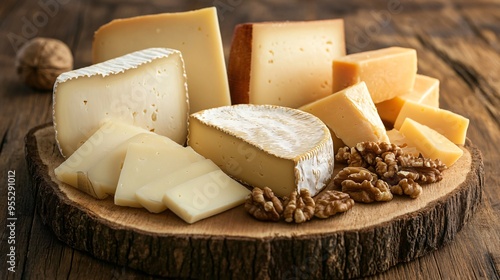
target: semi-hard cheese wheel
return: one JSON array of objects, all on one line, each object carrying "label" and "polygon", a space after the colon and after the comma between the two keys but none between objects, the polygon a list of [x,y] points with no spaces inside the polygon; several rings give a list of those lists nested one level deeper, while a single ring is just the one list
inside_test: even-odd
[{"label": "semi-hard cheese wheel", "polygon": [[176,50],[156,48],[136,52],[98,64],[64,73],[58,77],[54,86],[53,101],[53,120],[56,133],[56,139],[63,156],[68,157],[90,137],[106,120],[115,119],[168,137],[180,144],[184,144],[186,140],[189,109],[186,81],[183,60],[180,52]]},{"label": "semi-hard cheese wheel", "polygon": [[242,182],[255,187],[269,187],[279,196],[288,196],[292,191],[300,189],[307,189],[314,195],[324,188],[332,176],[334,162],[333,145],[329,130],[321,120],[310,114],[299,110],[277,106],[267,105],[240,104],[205,110],[191,115],[189,125],[188,144],[197,152],[217,164],[223,171]]},{"label": "semi-hard cheese wheel", "polygon": [[235,27],[228,65],[228,76],[233,104],[247,103],[254,104],[270,104],[296,108],[332,93],[332,72],[331,65],[332,59],[345,55],[344,25],[342,19],[309,21],[295,22],[271,22],[242,24]]},{"label": "semi-hard cheese wheel", "polygon": [[227,105],[231,104],[230,99],[226,68],[216,8],[212,7],[192,11],[176,13],[166,13],[113,20],[107,24],[102,26],[95,32],[92,50],[94,63],[100,62],[146,48],[157,47],[165,47],[180,50],[185,61],[189,92],[191,113],[204,109]]}]

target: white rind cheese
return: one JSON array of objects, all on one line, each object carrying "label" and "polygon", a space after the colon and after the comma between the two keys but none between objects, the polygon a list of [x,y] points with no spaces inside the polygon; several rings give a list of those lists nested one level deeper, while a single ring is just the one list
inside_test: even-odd
[{"label": "white rind cheese", "polygon": [[154,48],[136,52],[98,64],[64,73],[59,76],[54,84],[53,105],[53,120],[56,133],[56,140],[62,155],[68,157],[80,146],[107,120],[114,119],[166,136],[181,144],[185,143],[187,132],[187,120],[189,112],[186,78],[182,56],[179,51],[170,49]]},{"label": "white rind cheese", "polygon": [[330,179],[333,171],[334,160],[332,139],[328,129],[321,120],[311,114],[294,109],[270,105],[263,105],[241,104],[242,105],[227,106],[201,111],[190,116],[188,143],[196,152],[213,161],[225,172],[238,180],[255,187],[270,187],[278,196],[286,196],[295,190],[306,188],[314,195],[324,188]]}]

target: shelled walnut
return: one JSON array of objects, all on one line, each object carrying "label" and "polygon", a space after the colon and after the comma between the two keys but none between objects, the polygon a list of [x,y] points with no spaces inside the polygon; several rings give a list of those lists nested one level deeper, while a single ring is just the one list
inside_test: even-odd
[{"label": "shelled walnut", "polygon": [[40,38],[35,38],[25,43],[18,52],[16,58],[16,70],[21,80],[33,88],[43,90],[50,90],[52,89],[56,79],[61,73],[72,70],[73,66],[73,57],[70,50],[66,44],[59,40],[39,37]]},{"label": "shelled walnut", "polygon": [[415,182],[410,178],[405,178],[401,180],[400,180],[398,184],[390,187],[391,193],[399,195],[406,195],[412,198],[415,198],[419,196],[422,191],[422,187],[417,183]]},{"label": "shelled walnut", "polygon": [[327,218],[334,215],[338,213],[345,212],[351,209],[354,205],[354,199],[350,198],[349,194],[343,192],[332,190],[327,190],[314,198],[315,202],[315,216],[319,218]]},{"label": "shelled walnut", "polygon": [[262,189],[255,187],[252,191],[247,198],[245,204],[245,208],[248,213],[254,217],[259,220],[268,221],[279,221],[283,212],[283,205],[280,199],[274,195],[273,191],[270,188],[266,187]]},{"label": "shelled walnut", "polygon": [[285,197],[284,202],[285,208],[283,214],[286,222],[302,223],[307,221],[313,217],[315,213],[315,202],[310,193],[307,189],[301,189],[299,193],[296,191],[292,192],[289,197]]}]

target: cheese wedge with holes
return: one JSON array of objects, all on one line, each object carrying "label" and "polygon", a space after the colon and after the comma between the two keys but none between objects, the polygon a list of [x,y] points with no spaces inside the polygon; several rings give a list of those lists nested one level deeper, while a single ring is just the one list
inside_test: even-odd
[{"label": "cheese wedge with holes", "polygon": [[385,142],[390,142],[384,125],[378,114],[366,85],[363,81],[359,83],[321,99],[301,107],[299,109],[312,114],[321,119],[334,133],[339,138],[348,146],[353,147],[358,143],[366,141]]},{"label": "cheese wedge with holes", "polygon": [[439,80],[431,77],[416,74],[415,83],[411,93],[395,97],[395,98],[376,104],[377,110],[382,120],[392,124],[394,124],[401,109],[408,100],[438,108],[439,108]]},{"label": "cheese wedge with holes", "polygon": [[394,127],[400,130],[403,123],[406,118],[410,118],[419,123],[428,126],[443,135],[454,143],[462,145],[465,143],[466,135],[469,123],[469,119],[448,110],[438,108],[410,101],[407,101],[401,110],[395,122]]},{"label": "cheese wedge with holes", "polygon": [[193,163],[184,168],[180,169],[147,184],[136,191],[136,197],[140,204],[149,211],[153,213],[159,213],[167,209],[167,207],[163,201],[164,194],[169,191],[174,187],[190,180],[211,172],[219,170],[221,169],[209,159],[204,159]]},{"label": "cheese wedge with holes", "polygon": [[153,134],[144,129],[116,121],[108,121],[103,125],[82,145],[69,157],[54,170],[55,175],[57,179],[82,191],[96,198],[102,199],[107,197],[109,193],[104,190],[100,185],[96,184],[89,174],[94,166],[98,165],[118,146],[122,143],[126,142],[137,135],[146,135]]},{"label": "cheese wedge with holes", "polygon": [[332,176],[334,160],[333,143],[328,129],[320,119],[308,113],[294,109],[271,105],[239,104],[241,105],[227,106],[201,111],[190,116],[188,143],[195,151],[214,162],[226,173],[240,181],[255,187],[269,187],[279,196],[288,196],[293,190],[308,189],[313,196],[323,189]]},{"label": "cheese wedge with holes", "polygon": [[332,87],[333,92],[339,91],[347,87],[363,81],[366,83],[374,103],[378,103],[402,95],[410,93],[413,87],[417,70],[417,55],[414,49],[395,47],[391,47],[382,49],[352,54],[334,59],[332,65],[333,78]]},{"label": "cheese wedge with holes", "polygon": [[140,208],[142,207],[136,196],[136,191],[148,183],[161,177],[187,166],[196,161],[200,160],[203,157],[195,156],[187,156],[191,151],[165,137],[158,136],[163,140],[160,145],[157,141],[150,143],[130,143],[128,147],[114,197],[114,202],[116,205]]},{"label": "cheese wedge with holes", "polygon": [[406,118],[401,126],[400,132],[405,136],[407,140],[421,152],[424,157],[435,159],[439,159],[448,167],[452,166],[463,154],[463,150],[444,136],[431,128],[421,124],[409,118]]},{"label": "cheese wedge with holes", "polygon": [[232,104],[248,103],[253,104],[271,104],[295,108],[332,94],[332,74],[331,59],[346,55],[343,19],[293,22],[271,22],[240,24],[235,27],[228,65],[228,73]]},{"label": "cheese wedge with holes", "polygon": [[174,187],[166,192],[163,198],[164,204],[173,212],[188,223],[193,223],[198,221],[220,213],[243,203],[250,192],[248,189],[228,176],[222,170],[216,170],[183,183]]},{"label": "cheese wedge with holes", "polygon": [[114,119],[149,130],[168,137],[180,144],[184,144],[186,140],[189,109],[186,82],[186,78],[182,56],[180,52],[176,50],[156,48],[136,52],[98,64],[64,73],[59,76],[54,84],[53,103],[53,120],[56,133],[56,139],[63,156],[68,157],[90,137],[106,120]]},{"label": "cheese wedge with holes", "polygon": [[180,50],[184,57],[188,82],[191,112],[196,112],[203,109],[227,105],[231,104],[230,99],[226,68],[216,8],[212,7],[192,11],[176,13],[165,13],[141,16],[123,19],[116,19],[102,26],[95,32],[92,49],[93,62],[96,63],[127,54],[131,52],[153,47],[165,47]]}]

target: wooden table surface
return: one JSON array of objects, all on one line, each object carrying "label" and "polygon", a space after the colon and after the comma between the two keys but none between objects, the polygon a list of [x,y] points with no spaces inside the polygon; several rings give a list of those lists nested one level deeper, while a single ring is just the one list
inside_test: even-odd
[{"label": "wooden table surface", "polygon": [[[18,80],[14,66],[16,52],[22,42],[35,36],[53,37],[62,40],[70,46],[75,58],[75,69],[91,64],[91,45],[93,33],[97,28],[113,19],[153,13],[183,11],[210,6],[217,6],[227,60],[234,24],[252,21],[290,20],[307,20],[333,18],[344,18],[348,53],[397,45],[417,49],[419,73],[435,77],[441,81],[440,106],[470,118],[468,136],[483,153],[485,174],[483,201],[473,218],[448,245],[412,262],[398,265],[372,279],[500,279],[500,149],[495,145],[500,144],[500,6],[500,0],[461,1],[441,0],[420,0],[350,1],[302,0],[247,1],[241,0],[190,1],[90,0],[46,0],[38,1],[2,0],[0,7],[0,200],[1,239],[0,250],[0,279],[142,279],[155,278],[140,272],[100,261],[85,253],[73,249],[58,240],[40,220],[35,209],[35,200],[24,156],[24,136],[32,127],[52,121],[52,93],[32,90]],[[7,193],[8,177],[15,172],[15,236],[15,272],[8,271],[10,230],[7,211]]]}]

